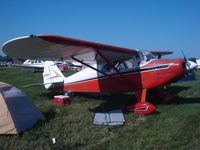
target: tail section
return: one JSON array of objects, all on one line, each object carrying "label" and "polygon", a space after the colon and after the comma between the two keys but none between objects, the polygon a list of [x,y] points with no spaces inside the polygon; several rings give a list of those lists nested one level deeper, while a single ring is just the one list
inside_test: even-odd
[{"label": "tail section", "polygon": [[43,82],[46,89],[54,88],[55,87],[59,85],[62,85],[64,82],[64,77],[62,73],[57,66],[53,61],[46,61],[45,63],[43,75]]}]

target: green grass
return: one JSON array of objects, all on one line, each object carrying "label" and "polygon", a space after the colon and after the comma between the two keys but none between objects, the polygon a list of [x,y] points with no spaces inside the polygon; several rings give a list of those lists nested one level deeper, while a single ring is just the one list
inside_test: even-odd
[{"label": "green grass", "polygon": [[[46,90],[41,86],[37,86],[29,88],[22,88],[26,85],[36,83],[42,83],[42,72],[33,73],[28,69],[12,68],[0,68],[0,82],[6,82],[15,86],[23,91],[31,98],[46,117],[46,121],[40,121],[32,128],[24,132],[21,137],[13,135],[0,135],[0,150],[24,150],[29,149],[46,150],[81,149],[100,149],[110,149],[157,150],[171,150],[176,149],[186,150],[190,149],[195,150],[200,148],[200,82],[196,82],[174,83],[165,90],[177,97],[176,101],[170,104],[164,104],[160,103],[156,104],[157,110],[154,114],[145,115],[143,120],[138,119],[139,115],[131,113],[124,113],[126,121],[125,126],[101,126],[92,124],[94,115],[94,113],[109,109],[123,108],[135,102],[134,93],[131,92],[108,96],[104,96],[76,94],[70,105],[57,105],[53,103],[53,94]],[[56,137],[56,144],[52,144],[51,138]],[[55,112],[56,107],[57,108],[61,109],[61,112]],[[200,72],[197,72],[198,79],[200,79]],[[66,76],[73,72],[67,72]]]}]

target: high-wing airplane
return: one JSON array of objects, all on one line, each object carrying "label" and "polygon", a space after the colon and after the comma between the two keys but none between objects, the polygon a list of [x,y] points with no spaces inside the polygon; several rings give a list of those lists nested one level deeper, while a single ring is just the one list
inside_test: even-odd
[{"label": "high-wing airplane", "polygon": [[[36,59],[51,60],[74,61],[78,62],[85,66],[82,70],[68,77],[64,77],[56,65],[51,61],[46,61],[43,77],[45,88],[52,90],[58,90],[78,92],[118,92],[135,91],[135,93],[138,103],[129,107],[128,110],[138,113],[152,113],[156,108],[153,104],[146,102],[146,97],[147,89],[149,89],[165,85],[177,81],[186,74],[188,68],[186,59],[158,59],[163,54],[169,54],[172,52],[166,51],[152,51],[154,52],[143,51],[113,46],[75,39],[53,35],[40,35],[38,36],[27,36],[11,40],[5,43],[2,48],[7,55],[16,58],[23,58]],[[157,58],[156,56],[151,53],[157,54]]]}]

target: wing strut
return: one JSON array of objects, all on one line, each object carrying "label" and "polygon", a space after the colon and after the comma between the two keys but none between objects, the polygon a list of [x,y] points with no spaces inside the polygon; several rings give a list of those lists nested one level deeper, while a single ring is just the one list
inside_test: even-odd
[{"label": "wing strut", "polygon": [[86,63],[85,63],[82,61],[78,59],[73,56],[71,58],[80,63],[98,72],[106,76],[111,77],[111,75],[110,75],[95,68],[91,66]]},{"label": "wing strut", "polygon": [[112,64],[113,63],[109,61],[106,56],[104,56],[101,52],[97,50],[97,52],[109,66],[115,70],[127,83],[129,86],[129,81],[128,81],[126,77],[125,79],[125,76]]},{"label": "wing strut", "polygon": [[[86,63],[85,63],[82,61],[78,59],[73,56],[71,56],[72,59],[90,68],[108,77],[118,82],[120,82],[111,76],[111,75],[101,71],[91,66]],[[122,78],[126,81],[127,81],[125,85],[124,82],[121,84],[127,87],[128,85],[129,87],[129,82],[128,81],[119,70],[116,68],[116,70],[118,70],[117,73],[119,71],[120,72],[120,76],[122,76]],[[103,55],[102,55],[103,56],[104,56],[106,60],[107,58]],[[107,61],[110,63],[111,63],[109,60]],[[111,65],[115,68],[112,64]],[[101,54],[99,55],[101,56]]]}]

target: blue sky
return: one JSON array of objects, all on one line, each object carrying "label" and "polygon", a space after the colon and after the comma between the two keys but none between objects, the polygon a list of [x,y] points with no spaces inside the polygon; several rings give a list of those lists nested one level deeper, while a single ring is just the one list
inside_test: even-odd
[{"label": "blue sky", "polygon": [[[26,0],[0,0],[0,16],[1,20],[0,25],[0,45],[13,38],[33,34],[52,34],[70,37],[85,40],[107,44],[135,49],[158,50],[169,50],[174,51],[173,58],[182,57],[181,50],[183,51],[187,57],[193,57],[200,58],[200,0],[34,0],[30,1]],[[2,52],[0,48],[0,56]]]}]

